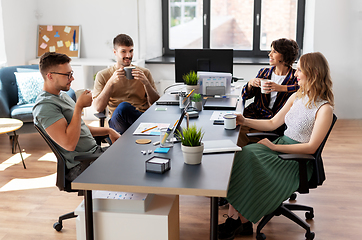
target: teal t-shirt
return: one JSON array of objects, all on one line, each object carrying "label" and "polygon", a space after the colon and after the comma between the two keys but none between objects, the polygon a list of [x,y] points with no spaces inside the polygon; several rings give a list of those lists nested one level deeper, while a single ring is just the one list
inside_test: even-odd
[{"label": "teal t-shirt", "polygon": [[[68,124],[70,123],[74,112],[75,103],[66,93],[62,92],[58,95],[51,94],[43,90],[38,96],[36,100],[35,105],[33,108],[34,123],[38,125],[44,130],[59,120],[65,118]],[[81,123],[81,131],[79,140],[76,147],[74,151],[69,151],[63,148],[55,143],[61,153],[65,157],[68,170],[80,163],[78,161],[74,161],[74,157],[77,156],[92,153],[97,149],[97,145],[95,140],[92,135],[89,129],[82,120]]]}]

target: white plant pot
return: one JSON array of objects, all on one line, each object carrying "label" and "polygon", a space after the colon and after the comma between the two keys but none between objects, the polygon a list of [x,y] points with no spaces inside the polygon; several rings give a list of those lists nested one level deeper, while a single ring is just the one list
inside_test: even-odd
[{"label": "white plant pot", "polygon": [[188,146],[185,146],[181,144],[181,149],[183,153],[184,161],[187,164],[194,165],[201,164],[202,157],[204,148],[204,144],[202,143],[201,142],[201,146],[192,147]]},{"label": "white plant pot", "polygon": [[202,102],[201,101],[199,102],[193,102],[193,107],[198,111],[202,111]]},{"label": "white plant pot", "polygon": [[191,96],[195,93],[199,93],[199,85],[186,85],[186,90],[187,94],[191,91],[192,91],[193,88],[194,90],[194,91],[190,97],[193,97]]}]

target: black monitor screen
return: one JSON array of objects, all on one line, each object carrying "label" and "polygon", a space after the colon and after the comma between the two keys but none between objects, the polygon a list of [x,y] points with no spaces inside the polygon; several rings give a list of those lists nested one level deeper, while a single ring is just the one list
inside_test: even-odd
[{"label": "black monitor screen", "polygon": [[222,72],[229,73],[233,74],[233,49],[175,49],[175,82],[183,82],[182,76],[188,73],[192,70],[196,72],[199,71]]}]

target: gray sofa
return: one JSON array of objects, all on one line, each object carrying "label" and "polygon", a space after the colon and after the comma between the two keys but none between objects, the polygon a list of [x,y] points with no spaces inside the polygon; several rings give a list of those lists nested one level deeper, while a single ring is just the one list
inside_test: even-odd
[{"label": "gray sofa", "polygon": [[[32,107],[33,109],[34,104],[23,104],[19,105],[17,104],[19,99],[18,92],[18,88],[14,72],[16,72],[20,69],[35,69],[39,69],[39,65],[23,65],[19,66],[4,67],[0,69],[0,118],[14,118],[23,121],[23,126],[15,132],[18,135],[29,133],[35,133],[36,131],[33,122]],[[75,101],[75,94],[72,89],[68,91],[68,95],[70,95]],[[14,140],[14,133],[8,133],[11,139]],[[14,145],[15,141],[13,141],[13,149],[13,153],[15,153]]]}]

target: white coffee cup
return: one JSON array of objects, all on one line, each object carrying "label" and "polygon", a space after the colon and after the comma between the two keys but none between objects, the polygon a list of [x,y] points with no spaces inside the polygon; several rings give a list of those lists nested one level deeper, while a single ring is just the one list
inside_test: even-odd
[{"label": "white coffee cup", "polygon": [[265,90],[264,88],[264,84],[268,82],[271,82],[271,80],[267,79],[260,79],[261,85],[260,83],[261,93],[266,94],[268,90]]},{"label": "white coffee cup", "polygon": [[124,67],[125,72],[127,80],[128,79],[134,79],[133,75],[132,74],[132,70],[136,68],[133,66],[127,66],[129,67]]},{"label": "white coffee cup", "polygon": [[80,89],[75,91],[76,99],[78,99],[83,92],[87,90],[85,89]]},{"label": "white coffee cup", "polygon": [[236,117],[238,117],[234,114],[225,114],[223,118],[224,118],[224,128],[227,129],[235,129],[236,127]]}]

